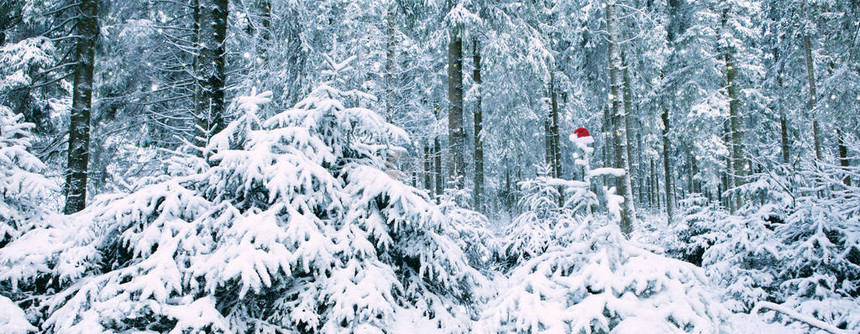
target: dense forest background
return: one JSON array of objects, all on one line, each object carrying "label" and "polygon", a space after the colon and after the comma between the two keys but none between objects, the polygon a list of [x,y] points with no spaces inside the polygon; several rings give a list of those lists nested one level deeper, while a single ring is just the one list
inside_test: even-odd
[{"label": "dense forest background", "polygon": [[0,0],[0,309],[0,327],[6,332],[396,332],[410,328],[447,332],[763,332],[856,332],[860,327],[860,4],[855,0],[610,0],[528,1],[443,0],[139,0]]}]

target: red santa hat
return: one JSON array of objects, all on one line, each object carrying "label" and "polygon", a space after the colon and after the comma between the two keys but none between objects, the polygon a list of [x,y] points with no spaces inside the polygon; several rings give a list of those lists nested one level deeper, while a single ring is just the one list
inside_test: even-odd
[{"label": "red santa hat", "polygon": [[586,128],[582,127],[575,130],[574,131],[575,136],[576,134],[576,138],[571,138],[575,142],[585,144],[590,144],[594,142],[593,138],[591,136]]}]

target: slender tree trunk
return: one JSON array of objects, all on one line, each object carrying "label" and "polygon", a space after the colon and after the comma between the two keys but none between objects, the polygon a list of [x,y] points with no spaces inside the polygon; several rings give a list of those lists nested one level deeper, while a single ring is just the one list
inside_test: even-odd
[{"label": "slender tree trunk", "polygon": [[732,150],[732,163],[735,182],[734,186],[740,186],[744,184],[746,173],[745,167],[746,159],[744,156],[743,131],[742,127],[743,121],[740,109],[740,104],[738,98],[739,92],[739,88],[736,81],[737,71],[731,51],[727,51],[724,56],[726,63],[726,69],[727,89],[729,101]]},{"label": "slender tree trunk", "polygon": [[393,123],[394,119],[394,92],[396,44],[395,41],[395,23],[394,19],[395,11],[395,4],[392,0],[388,5],[386,17],[386,36],[387,40],[386,47],[385,78],[386,110],[386,119],[389,123]]},{"label": "slender tree trunk", "polygon": [[555,75],[554,70],[550,73],[550,90],[551,112],[551,118],[552,124],[551,129],[553,160],[553,170],[555,178],[561,178],[563,173],[561,161],[562,161],[559,139],[560,138],[559,131],[559,111],[557,93],[555,86]]},{"label": "slender tree trunk", "polygon": [[698,181],[696,181],[696,177],[698,174],[698,163],[695,151],[690,153],[691,165],[691,184],[692,192],[697,193],[701,193],[701,189],[700,185]]},{"label": "slender tree trunk", "polygon": [[506,164],[505,169],[505,207],[511,212],[513,206],[512,197],[513,196],[512,191],[510,169]]},{"label": "slender tree trunk", "polygon": [[[813,121],[813,135],[815,155],[816,159],[820,161],[822,160],[821,142],[821,133],[817,113],[815,109],[817,102],[816,84],[814,70],[814,60],[812,56],[811,43],[811,39],[809,34],[807,31],[803,36],[805,53],[809,95],[808,99],[809,103],[809,111]],[[808,22],[807,3],[804,1],[803,7],[804,15],[807,16],[807,20]]]},{"label": "slender tree trunk", "polygon": [[78,20],[74,33],[79,37],[74,47],[75,63],[73,70],[73,85],[72,108],[70,117],[69,142],[66,178],[66,201],[64,209],[64,214],[71,214],[84,209],[86,205],[87,183],[89,155],[90,121],[92,102],[94,62],[94,49],[99,34],[98,13],[98,0],[80,0],[79,7],[81,16]]},{"label": "slender tree trunk", "polygon": [[843,183],[847,186],[851,186],[850,167],[850,160],[848,157],[848,152],[847,147],[844,140],[844,134],[840,129],[836,130],[837,137],[837,141],[840,164],[845,172],[843,179]]},{"label": "slender tree trunk", "polygon": [[671,159],[672,150],[670,140],[671,127],[670,126],[671,115],[669,106],[665,106],[661,116],[663,124],[662,137],[664,173],[665,181],[664,179],[665,199],[664,204],[667,210],[668,223],[671,224],[673,220],[674,201],[674,183],[673,179],[674,175],[673,166]]},{"label": "slender tree trunk", "polygon": [[475,209],[479,211],[483,211],[484,173],[482,119],[482,101],[481,86],[482,82],[481,75],[481,60],[479,44],[476,38],[473,42],[473,60],[474,64],[473,77],[473,81],[477,88],[475,109],[473,114],[474,124],[474,150],[475,168],[474,193],[473,197],[474,201]]},{"label": "slender tree trunk", "polygon": [[630,170],[627,147],[627,138],[625,134],[625,119],[628,112],[624,109],[623,88],[623,80],[621,71],[622,63],[618,42],[618,36],[615,18],[615,2],[607,2],[606,11],[606,19],[609,38],[608,54],[610,69],[610,80],[613,112],[612,123],[616,145],[615,149],[616,167],[624,170],[625,174],[617,179],[617,194],[623,196],[624,200],[621,209],[621,230],[628,238],[632,232],[632,224],[634,216],[634,211]]},{"label": "slender tree trunk", "polygon": [[223,119],[225,108],[226,63],[225,54],[225,43],[228,13],[228,0],[198,0],[197,13],[197,38],[199,45],[199,53],[195,61],[196,67],[196,73],[199,82],[196,88],[196,101],[195,112],[198,124],[195,139],[199,147],[206,146],[211,136],[221,131],[225,125]]},{"label": "slender tree trunk", "polygon": [[456,186],[462,190],[465,180],[465,163],[463,155],[465,148],[465,135],[463,125],[463,83],[462,60],[462,38],[458,30],[451,32],[450,41],[448,48],[448,82],[449,104],[449,176],[452,181],[456,181]]},{"label": "slender tree trunk", "polygon": [[[615,160],[614,156],[615,136],[612,135],[613,132],[611,128],[611,116],[610,109],[609,105],[605,105],[603,109],[603,118],[602,131],[604,135],[603,163],[603,167],[607,167],[612,166],[614,160]],[[606,176],[603,176],[602,180],[601,180],[603,184],[608,184]]]},{"label": "slender tree trunk", "polygon": [[777,83],[777,103],[775,107],[778,111],[780,115],[781,146],[781,150],[783,163],[788,164],[790,163],[790,145],[787,126],[787,118],[784,106],[783,105],[783,80],[781,76],[783,67],[780,62],[779,57],[779,49],[774,47],[772,52],[774,61],[777,65],[777,70],[775,74]]},{"label": "slender tree trunk", "polygon": [[[545,163],[547,167],[552,168],[554,165],[554,158],[552,138],[552,130],[551,111],[549,111],[544,120],[544,133],[545,155]],[[553,177],[555,173],[551,171],[548,177]]]},{"label": "slender tree trunk", "polygon": [[442,154],[440,141],[438,135],[434,140],[434,150],[433,155],[435,160],[434,165],[435,170],[434,174],[435,178],[435,192],[436,196],[440,196],[444,193],[445,186],[443,181],[442,166]]},{"label": "slender tree trunk", "polygon": [[[733,188],[735,184],[734,182],[735,178],[733,177],[732,164],[732,158],[731,153],[726,156],[726,172],[724,184],[724,190],[727,191]],[[723,137],[725,145],[730,152],[732,152],[731,133],[729,122],[724,122],[724,135]],[[730,196],[727,196],[725,200],[725,205],[733,214],[734,210],[733,202]]]},{"label": "slender tree trunk", "polygon": [[623,81],[624,85],[623,90],[624,105],[626,112],[624,119],[626,134],[626,139],[628,143],[626,150],[627,158],[630,165],[630,176],[633,193],[639,195],[640,180],[637,180],[638,173],[637,172],[639,165],[633,153],[635,149],[634,145],[635,141],[633,139],[635,136],[632,122],[634,117],[632,114],[633,109],[632,96],[631,77],[626,60],[622,52],[622,62],[625,64],[623,70]]},{"label": "slender tree trunk", "polygon": [[428,191],[432,195],[433,191],[432,180],[432,157],[430,147],[429,145],[425,140],[423,149],[424,153],[423,166],[424,164],[424,189]]},{"label": "slender tree trunk", "polygon": [[[550,91],[551,113],[551,118],[552,124],[551,128],[553,163],[553,176],[556,178],[562,178],[563,174],[562,165],[562,158],[560,149],[559,118],[559,112],[557,92],[555,86],[555,72],[553,66],[553,71],[550,72]],[[559,206],[563,206],[565,201],[564,190],[562,187],[558,187],[559,196],[558,201]]]}]

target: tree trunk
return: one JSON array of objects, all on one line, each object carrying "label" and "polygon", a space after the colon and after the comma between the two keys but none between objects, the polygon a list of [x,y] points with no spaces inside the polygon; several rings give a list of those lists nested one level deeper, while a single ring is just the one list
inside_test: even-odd
[{"label": "tree trunk", "polygon": [[513,208],[512,195],[513,197],[512,191],[510,170],[508,166],[505,166],[505,196],[504,198],[505,202],[505,206],[511,213]]},{"label": "tree trunk", "polygon": [[462,60],[462,37],[457,29],[451,33],[448,49],[448,77],[449,111],[448,117],[449,123],[449,176],[451,180],[456,182],[456,186],[462,190],[465,180],[465,163],[463,155],[465,148],[465,135],[463,127],[463,83]]},{"label": "tree trunk", "polygon": [[[433,154],[435,162],[434,163],[435,173],[434,171],[435,181],[435,195],[437,196],[443,195],[445,187],[443,180],[442,167],[442,156],[440,140],[439,141],[438,135],[434,140],[434,150]],[[438,196],[437,200],[438,203]]]},{"label": "tree trunk", "polygon": [[199,53],[195,61],[197,77],[199,81],[195,93],[196,97],[195,114],[198,124],[195,137],[196,142],[199,147],[206,146],[213,135],[221,131],[225,126],[223,119],[225,108],[225,88],[226,82],[225,59],[225,43],[228,13],[228,0],[198,0],[197,13],[197,38],[199,45]]},{"label": "tree trunk", "polygon": [[734,64],[734,58],[731,51],[726,51],[724,58],[726,62],[726,69],[727,89],[729,101],[731,134],[733,177],[735,181],[734,186],[740,186],[744,184],[746,174],[745,165],[746,160],[744,156],[743,131],[742,127],[743,121],[740,111],[740,104],[738,98],[739,88],[736,81],[737,69]]},{"label": "tree trunk", "polygon": [[626,113],[624,119],[626,134],[626,139],[628,144],[626,148],[626,153],[628,161],[630,165],[630,176],[632,188],[632,192],[639,195],[639,184],[640,180],[635,179],[638,175],[637,171],[639,166],[635,158],[633,153],[635,149],[634,144],[634,136],[632,122],[633,118],[632,113],[633,109],[632,96],[631,77],[625,57],[621,57],[624,64],[623,73],[623,84],[624,82],[623,92],[624,104]]},{"label": "tree trunk", "polygon": [[474,64],[473,77],[473,81],[476,86],[476,103],[473,115],[474,123],[474,151],[475,167],[474,193],[473,197],[475,209],[482,212],[483,206],[484,178],[482,124],[482,101],[481,86],[482,82],[481,75],[481,59],[478,40],[476,38],[473,42],[473,60]]},{"label": "tree trunk", "polygon": [[559,136],[559,112],[557,94],[555,87],[555,82],[554,69],[550,74],[550,90],[551,112],[551,118],[552,124],[551,129],[553,160],[553,170],[555,178],[561,178],[563,173],[561,162],[562,158],[560,150]]},{"label": "tree trunk", "polygon": [[[553,168],[554,164],[554,158],[552,138],[552,132],[551,109],[544,119],[544,133],[545,155],[545,165],[550,168]],[[548,177],[553,177],[555,173],[551,171]]]},{"label": "tree trunk", "polygon": [[432,182],[432,157],[429,144],[425,140],[424,145],[424,189],[428,191],[432,195],[433,191]]},{"label": "tree trunk", "polygon": [[[611,116],[609,104],[608,104],[603,107],[603,118],[602,131],[604,135],[603,156],[603,167],[607,167],[612,166],[614,160],[615,160],[614,156],[615,136],[612,135],[613,132],[611,128]],[[601,181],[604,185],[608,183],[606,176],[603,176]]]},{"label": "tree trunk", "polygon": [[[726,170],[724,184],[724,190],[727,191],[734,187],[734,179],[732,169],[732,158],[731,153],[726,157]],[[729,122],[725,122],[724,125],[724,137],[723,135],[724,144],[730,152],[732,151],[731,136],[731,132]],[[731,197],[725,197],[725,205],[731,213],[734,213],[734,208],[733,203]]]},{"label": "tree trunk", "polygon": [[843,183],[847,186],[851,186],[850,170],[850,160],[847,155],[848,151],[844,141],[844,133],[839,129],[836,130],[837,137],[837,141],[840,164],[845,172],[843,179]]},{"label": "tree trunk", "polygon": [[386,17],[386,26],[387,24],[386,35],[387,40],[386,47],[385,78],[386,110],[386,119],[389,123],[393,123],[394,119],[394,100],[395,58],[396,54],[395,33],[395,23],[394,19],[395,11],[395,3],[392,2],[388,5]]},{"label": "tree trunk", "polygon": [[606,7],[607,29],[609,38],[608,55],[610,70],[610,80],[612,100],[612,127],[616,145],[615,149],[616,167],[624,170],[625,174],[617,179],[617,194],[623,196],[624,200],[621,209],[621,220],[620,225],[622,233],[629,238],[632,231],[632,223],[634,215],[633,199],[631,185],[630,167],[628,159],[627,142],[625,119],[627,115],[625,108],[623,96],[623,80],[621,71],[622,63],[618,42],[618,35],[615,20],[615,2],[609,2]]},{"label": "tree trunk", "polygon": [[[820,161],[822,160],[821,142],[821,133],[817,115],[815,109],[817,101],[816,87],[814,69],[814,60],[812,57],[810,33],[806,32],[803,37],[804,43],[808,83],[809,95],[808,99],[809,103],[809,111],[813,121],[813,135],[815,155],[816,159]],[[807,18],[808,22],[807,4],[804,0],[803,8],[804,14]]]},{"label": "tree trunk", "polygon": [[79,37],[74,47],[75,63],[73,70],[73,85],[72,108],[70,118],[69,141],[66,182],[66,201],[64,209],[64,214],[71,214],[84,209],[86,205],[87,179],[89,155],[90,121],[92,102],[94,62],[94,49],[99,34],[98,19],[98,0],[80,0],[79,8],[81,16],[76,24],[75,33]]},{"label": "tree trunk", "polygon": [[775,47],[772,52],[774,61],[777,65],[777,69],[775,74],[777,82],[777,103],[775,109],[777,109],[780,115],[781,146],[781,150],[783,163],[788,164],[790,163],[790,145],[787,126],[787,118],[784,106],[783,105],[783,80],[781,76],[783,68],[779,61],[779,49]]},{"label": "tree trunk", "polygon": [[665,199],[664,204],[667,210],[667,215],[668,223],[671,224],[673,220],[674,201],[674,184],[673,179],[674,175],[673,166],[671,159],[672,150],[669,136],[671,131],[670,124],[671,116],[669,107],[665,106],[661,116],[663,124],[662,137],[662,141],[664,172],[665,181],[664,179]]},{"label": "tree trunk", "polygon": [[698,162],[696,156],[696,152],[694,151],[690,153],[691,165],[691,187],[693,193],[701,193],[701,187],[698,181],[696,181],[696,177],[698,174]]}]

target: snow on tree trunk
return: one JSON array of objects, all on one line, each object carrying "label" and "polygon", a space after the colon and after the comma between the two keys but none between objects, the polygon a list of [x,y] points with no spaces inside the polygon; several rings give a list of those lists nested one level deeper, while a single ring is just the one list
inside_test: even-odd
[{"label": "snow on tree trunk", "polygon": [[195,81],[195,104],[194,115],[196,122],[194,142],[201,147],[205,147],[214,135],[224,129],[226,77],[226,52],[225,41],[227,33],[228,7],[228,0],[195,0],[197,4],[196,8],[197,54],[194,61]]},{"label": "snow on tree trunk", "polygon": [[448,123],[449,143],[448,147],[449,161],[448,172],[449,170],[449,182],[455,182],[455,186],[462,189],[465,181],[465,161],[463,155],[465,151],[465,134],[463,124],[463,87],[462,56],[462,37],[459,29],[453,29],[450,34],[450,40],[448,46],[448,96],[449,104]]},{"label": "snow on tree trunk", "polygon": [[72,107],[69,126],[69,142],[66,177],[66,201],[64,212],[69,215],[86,208],[87,180],[89,165],[90,117],[92,104],[94,60],[96,41],[99,35],[98,12],[98,0],[82,0],[78,5],[80,13],[75,32],[78,38],[74,48],[74,58],[76,62],[73,71],[73,80]]},{"label": "snow on tree trunk", "polygon": [[612,135],[615,139],[615,167],[623,170],[625,174],[616,178],[616,183],[619,195],[624,198],[621,209],[620,225],[622,233],[629,236],[632,231],[632,223],[635,216],[632,193],[630,168],[627,149],[628,143],[625,128],[625,121],[628,111],[624,109],[623,91],[622,64],[618,42],[619,35],[616,30],[615,15],[616,6],[614,2],[608,2],[606,6],[607,29],[609,36],[608,54],[610,66],[610,81],[612,109]]}]

